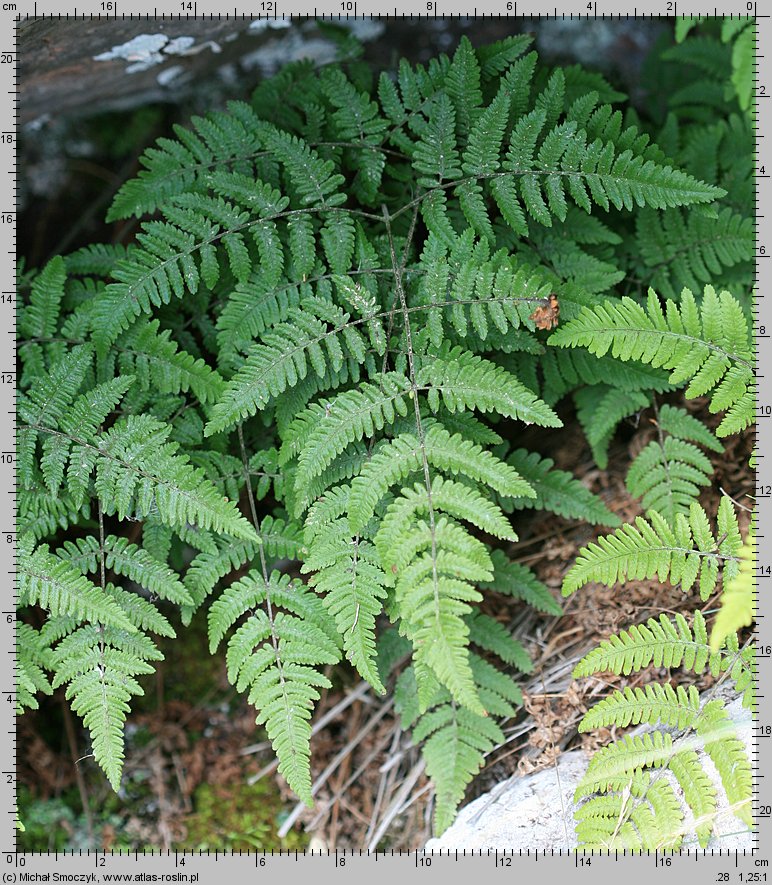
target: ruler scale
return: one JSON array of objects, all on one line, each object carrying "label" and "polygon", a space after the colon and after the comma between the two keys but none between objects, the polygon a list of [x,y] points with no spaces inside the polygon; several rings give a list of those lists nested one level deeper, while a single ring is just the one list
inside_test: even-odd
[{"label": "ruler scale", "polygon": [[669,882],[772,883],[772,687],[772,634],[772,580],[755,581],[757,657],[753,804],[755,825],[753,851],[683,850],[674,853],[651,851],[640,854],[561,851],[466,851],[426,853],[422,851],[192,852],[108,852],[79,850],[46,854],[15,852],[16,788],[15,648],[15,356],[12,347],[16,331],[16,258],[17,28],[32,17],[91,20],[165,17],[166,23],[201,18],[238,21],[323,16],[336,20],[377,16],[422,17],[479,16],[595,18],[707,15],[755,16],[757,53],[755,69],[756,157],[756,304],[758,418],[757,445],[758,580],[772,575],[772,469],[772,357],[765,342],[772,336],[772,302],[764,296],[772,249],[772,119],[766,99],[772,94],[772,20],[762,4],[742,0],[711,9],[677,0],[641,1],[622,9],[612,3],[575,0],[545,8],[534,3],[487,0],[472,6],[455,0],[380,5],[374,0],[295,1],[289,10],[283,0],[267,0],[224,10],[211,0],[181,3],[176,0],[133,0],[130,13],[122,0],[80,0],[71,8],[51,0],[0,2],[0,164],[0,221],[2,280],[0,291],[0,339],[9,342],[0,353],[0,394],[4,419],[0,423],[0,477],[3,506],[0,515],[0,555],[6,590],[0,613],[5,667],[0,685],[0,865],[3,883],[43,881],[208,883],[254,881],[256,876],[273,880],[314,876],[316,881],[359,881],[363,875],[374,885],[393,882],[395,876],[438,881],[471,875],[584,876],[586,881],[610,883],[623,874],[636,883],[661,875]]}]

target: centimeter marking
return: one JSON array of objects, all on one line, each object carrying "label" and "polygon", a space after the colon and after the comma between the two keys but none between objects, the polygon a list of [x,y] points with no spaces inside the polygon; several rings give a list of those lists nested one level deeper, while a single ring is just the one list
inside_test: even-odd
[{"label": "centimeter marking", "polygon": [[75,19],[97,21],[104,19],[186,21],[198,18],[222,21],[280,20],[325,18],[343,20],[389,17],[424,19],[444,18],[518,18],[605,19],[677,17],[700,15],[739,18],[755,17],[759,19],[770,17],[757,10],[756,0],[736,0],[723,7],[706,7],[698,1],[690,3],[679,0],[642,0],[641,4],[620,12],[617,8],[605,9],[595,0],[573,0],[560,6],[527,8],[516,0],[488,0],[484,6],[471,6],[462,0],[420,0],[418,7],[410,0],[399,6],[390,7],[375,0],[329,0],[329,6],[307,4],[301,8],[296,0],[293,5],[298,8],[279,12],[279,0],[259,0],[248,11],[241,11],[236,7],[224,11],[214,3],[211,9],[198,0],[168,0],[175,10],[148,4],[148,9],[135,9],[145,5],[144,0],[132,4],[133,11],[127,14],[116,0],[85,0],[71,10],[62,11],[57,0],[34,0],[31,10],[20,8],[25,4],[0,1],[0,11],[13,12],[15,22],[36,18]]},{"label": "centimeter marking", "polygon": [[[2,607],[5,611],[0,616],[13,653],[11,664],[1,678],[0,684],[9,688],[2,696],[3,721],[9,724],[0,730],[3,771],[0,778],[5,795],[2,809],[5,813],[0,820],[11,838],[15,838],[17,814],[17,740],[15,714],[18,639],[15,614],[18,598],[16,576],[16,492],[18,480],[15,453],[16,447],[15,374],[0,378],[0,395],[3,407],[10,420],[3,421],[0,436],[3,452],[0,463],[0,473],[6,486],[6,494],[0,497],[0,511],[3,525],[12,526],[14,530],[4,532],[0,544],[3,571],[8,577],[6,584],[10,592]],[[0,310],[4,309],[5,319],[16,353],[17,301],[15,288],[16,274],[17,222],[18,197],[17,184],[18,88],[17,26],[8,28],[12,64],[0,64],[2,83],[0,94],[4,99],[0,144],[7,175],[0,177],[0,205],[12,207],[11,217],[0,226],[0,231],[5,234],[5,242],[1,253],[3,290],[0,296]],[[2,364],[10,363],[9,354],[0,352]],[[11,453],[10,470],[7,453]],[[2,9],[13,4],[2,4]]]},{"label": "centimeter marking", "polygon": [[[431,852],[415,851],[190,852],[154,851],[125,853],[81,850],[43,854],[19,854],[15,849],[17,747],[15,709],[15,689],[17,638],[15,609],[18,598],[16,583],[16,473],[15,371],[0,372],[0,403],[12,420],[3,422],[0,432],[0,487],[8,496],[0,496],[0,507],[12,505],[14,511],[0,510],[6,530],[0,529],[0,566],[9,577],[7,601],[0,611],[0,624],[5,625],[6,651],[14,658],[1,683],[0,734],[2,807],[7,824],[0,828],[0,847],[5,845],[3,882],[52,881],[14,872],[20,869],[61,869],[59,881],[109,881],[106,872],[149,861],[173,872],[145,881],[209,881],[215,882],[224,872],[215,865],[227,860],[229,879],[235,864],[258,868],[306,860],[317,865],[332,860],[335,873],[367,862],[369,877],[379,862],[411,858],[413,869],[426,876],[452,863],[474,859],[502,868],[529,861],[571,860],[576,869],[603,861],[626,861],[635,880],[649,878],[652,861],[662,875],[674,874],[680,882],[685,872],[683,864],[706,860],[725,869],[743,869],[738,878],[722,872],[714,882],[766,883],[770,862],[762,854],[772,846],[772,705],[760,688],[772,679],[772,640],[763,627],[766,605],[758,593],[758,579],[754,583],[758,659],[755,707],[757,742],[753,755],[754,848],[750,853],[722,850],[663,852],[573,852],[566,850],[508,852],[500,850]],[[476,16],[599,18],[705,15],[756,16],[756,58],[754,63],[757,177],[755,183],[756,207],[756,297],[753,309],[758,339],[770,338],[772,307],[763,297],[763,262],[772,247],[772,216],[764,212],[769,204],[766,165],[772,162],[765,150],[768,122],[760,115],[761,102],[772,90],[771,66],[762,50],[772,51],[772,26],[769,15],[758,14],[756,3],[740,2],[721,9],[690,8],[673,0],[636,6],[625,12],[600,10],[598,2],[580,3],[577,10],[527,11],[514,2],[493,0],[483,9],[452,0],[440,4],[431,0],[418,10],[408,5],[402,13],[394,6],[393,16],[417,18]],[[0,65],[1,114],[0,154],[7,176],[0,177],[0,206],[14,207],[1,212],[0,236],[4,237],[0,255],[5,289],[0,290],[0,317],[3,304],[5,331],[15,340],[18,308],[15,289],[16,269],[18,94],[17,28],[34,17],[99,20],[119,17],[117,0],[100,0],[93,11],[60,11],[54,2],[34,2],[31,9],[0,0],[0,31],[12,63]],[[262,0],[259,13],[198,12],[199,2],[183,4],[189,11],[181,13],[155,7],[146,10],[135,0],[133,14],[120,13],[120,20],[161,18],[182,23],[192,18],[247,20],[324,17],[342,19],[392,15],[390,8],[361,12],[360,0],[344,0],[328,11],[312,6],[279,14],[277,0]],[[765,423],[760,421],[756,429],[757,453],[758,568],[756,578],[772,577],[772,563],[761,558],[768,547],[763,530],[772,523],[772,472],[767,483]],[[772,356],[762,347],[756,353],[758,417],[772,417]],[[763,766],[758,749],[763,745],[766,754]],[[98,870],[82,877],[78,870]],[[1,13],[14,13],[4,21]],[[597,865],[591,874],[598,879]]]}]

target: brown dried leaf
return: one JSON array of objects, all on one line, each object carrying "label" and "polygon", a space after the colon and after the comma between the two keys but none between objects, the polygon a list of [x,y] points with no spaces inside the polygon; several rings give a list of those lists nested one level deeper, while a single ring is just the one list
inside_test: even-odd
[{"label": "brown dried leaf", "polygon": [[556,295],[552,292],[544,305],[539,306],[530,314],[530,319],[534,322],[537,329],[544,330],[550,330],[557,326],[559,321],[560,308],[558,299]]}]

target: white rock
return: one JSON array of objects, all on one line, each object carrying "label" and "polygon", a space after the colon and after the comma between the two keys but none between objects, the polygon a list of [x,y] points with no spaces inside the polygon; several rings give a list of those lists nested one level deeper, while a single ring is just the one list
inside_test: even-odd
[{"label": "white rock", "polygon": [[[515,776],[463,808],[454,824],[440,837],[428,841],[426,850],[496,849],[501,850],[537,849],[542,850],[574,848],[577,843],[573,822],[573,794],[587,768],[589,757],[584,751],[574,751],[562,754],[557,765],[526,776]],[[725,795],[714,766],[699,747],[695,747],[711,779],[716,786],[719,798],[716,831],[708,847],[736,850],[753,849],[752,834],[741,821],[729,812]],[[752,713],[743,707],[738,697],[728,705],[728,712],[751,759],[754,741]],[[698,847],[694,837],[686,837],[682,847]],[[671,777],[671,782],[680,798],[683,793]],[[689,826],[693,819],[688,814],[684,825]],[[638,731],[651,731],[647,728]]]}]

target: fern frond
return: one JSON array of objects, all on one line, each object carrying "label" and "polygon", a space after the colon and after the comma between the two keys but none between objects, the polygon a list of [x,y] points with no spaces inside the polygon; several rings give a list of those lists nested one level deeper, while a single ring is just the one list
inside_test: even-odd
[{"label": "fern frond", "polygon": [[595,357],[582,350],[563,350],[548,348],[540,359],[544,378],[543,397],[550,405],[554,405],[567,393],[586,385],[592,386],[606,384],[610,378],[614,378],[615,386],[625,391],[650,391],[662,393],[672,389],[666,372],[634,361],[626,362],[607,354],[602,357]]},{"label": "fern frond", "polygon": [[301,526],[296,522],[278,517],[274,517],[269,514],[264,517],[260,524],[260,531],[259,535],[265,554],[269,557],[280,559],[300,560],[303,547],[303,538]]},{"label": "fern frond", "polygon": [[[144,694],[136,677],[155,672],[148,661],[158,661],[163,657],[149,638],[140,630],[145,612],[137,603],[153,608],[151,604],[133,597],[135,611],[132,615],[131,633],[117,627],[85,625],[66,636],[54,650],[52,664],[55,674],[53,686],[67,685],[65,695],[89,731],[92,740],[94,757],[115,790],[119,788],[123,764],[124,748],[123,730],[131,696]],[[120,603],[133,594],[122,595],[109,585],[104,592],[112,593]]]},{"label": "fern frond", "polygon": [[[669,685],[652,684],[617,691],[594,706],[583,719],[580,730],[613,725],[624,726],[641,723],[666,726],[687,733],[679,738],[660,731],[623,737],[596,753],[576,791],[575,800],[592,797],[576,810],[577,834],[583,847],[619,848],[633,840],[639,848],[679,847],[684,833],[682,804],[673,791],[671,779],[683,789],[683,801],[694,817],[693,827],[701,846],[705,847],[713,829],[717,807],[717,793],[695,749],[701,749],[715,762],[731,809],[750,827],[752,823],[750,811],[751,791],[750,763],[722,701],[712,700],[702,706],[696,687],[674,689]],[[711,669],[717,672],[724,667],[708,650],[705,624],[699,611],[695,613],[695,639],[699,640],[701,661],[684,661],[685,667],[695,664],[698,673],[711,658]],[[675,631],[663,614],[659,626],[653,617],[648,623],[658,635],[660,625],[670,637]],[[637,672],[650,664],[651,658],[643,655],[632,663]],[[674,653],[665,666],[679,666],[682,649],[674,648]],[[690,635],[684,619],[679,614],[676,619],[681,637]],[[665,773],[650,778],[648,768],[665,769]],[[654,645],[652,634],[648,635],[649,644]]]},{"label": "fern frond", "polygon": [[729,499],[723,498],[719,510],[719,536],[712,535],[706,513],[696,502],[691,504],[688,517],[678,512],[672,525],[655,511],[650,511],[647,519],[636,517],[635,525],[629,524],[581,550],[576,562],[569,571],[563,582],[563,596],[570,595],[590,580],[609,586],[627,580],[658,578],[662,582],[667,581],[687,592],[699,581],[701,599],[706,600],[716,587],[720,570],[724,569],[725,579],[735,575],[739,567],[738,556],[741,544],[736,517]]},{"label": "fern frond", "polygon": [[528,673],[533,672],[533,664],[524,647],[519,641],[513,638],[510,632],[502,623],[487,615],[475,612],[466,618],[470,629],[470,638],[471,642],[488,652],[494,653],[505,663],[515,667],[521,672]]},{"label": "fern frond", "polygon": [[716,216],[676,210],[661,212],[647,209],[638,215],[636,232],[648,282],[667,298],[677,301],[683,289],[697,291],[706,284],[719,278],[726,268],[753,261],[755,246],[755,237],[752,218],[741,214],[726,206],[718,211]]},{"label": "fern frond", "polygon": [[105,537],[103,551],[97,538],[91,535],[73,541],[67,541],[56,553],[65,562],[80,570],[84,574],[95,573],[99,570],[102,553],[104,553],[105,567],[126,576],[152,593],[177,604],[190,604],[192,600],[186,588],[171,569],[151,556],[147,551],[129,542],[127,538],[110,535]]},{"label": "fern frond", "polygon": [[32,284],[28,303],[19,311],[18,322],[18,330],[24,337],[32,339],[44,339],[51,338],[57,330],[60,312],[60,307],[64,294],[66,276],[64,259],[60,257],[52,258],[36,277]]},{"label": "fern frond", "polygon": [[35,549],[23,538],[19,545],[18,586],[20,605],[39,605],[48,610],[53,617],[68,616],[132,632],[134,628],[119,605],[102,590],[82,575],[80,571],[51,553],[47,545],[41,545]]},{"label": "fern frond", "polygon": [[419,175],[418,183],[429,188],[446,180],[454,180],[461,177],[460,159],[456,144],[456,119],[454,107],[449,97],[443,93],[439,93],[428,109],[428,123],[415,147],[413,157],[413,167]]},{"label": "fern frond", "polygon": [[192,560],[183,580],[185,586],[192,600],[192,604],[182,609],[184,623],[189,623],[193,614],[215,588],[219,581],[258,555],[258,544],[254,541],[236,541],[227,537],[217,537],[212,550],[199,552]]},{"label": "fern frond", "polygon": [[684,410],[666,404],[660,408],[656,421],[658,437],[647,445],[635,458],[628,471],[626,485],[631,494],[641,499],[642,506],[647,510],[655,510],[672,525],[678,513],[688,514],[690,505],[698,496],[700,487],[710,484],[713,469],[710,461],[691,441],[696,441],[715,452],[724,450],[714,435],[699,421]]},{"label": "fern frond", "polygon": [[348,504],[350,525],[353,531],[360,531],[372,516],[379,501],[383,499],[389,488],[421,469],[423,456],[432,467],[446,473],[465,476],[493,489],[503,496],[517,498],[533,494],[530,485],[521,478],[517,471],[477,445],[466,440],[457,434],[451,436],[441,425],[432,425],[426,430],[422,445],[414,434],[403,434],[381,446],[363,466],[358,476],[352,481]]},{"label": "fern frond", "polygon": [[712,700],[705,705],[696,724],[697,735],[704,741],[705,751],[710,757],[719,773],[729,803],[735,815],[741,819],[749,828],[753,828],[752,797],[752,775],[751,766],[743,742],[737,737],[735,727],[723,703],[718,700]]},{"label": "fern frond", "polygon": [[563,613],[560,605],[553,597],[546,585],[539,581],[531,570],[522,564],[510,561],[503,551],[496,549],[491,552],[491,559],[494,570],[493,579],[488,582],[483,582],[479,586],[523,601],[540,611],[557,617]]},{"label": "fern frond", "polygon": [[54,692],[45,670],[51,670],[51,649],[44,636],[27,623],[17,622],[16,627],[17,650],[16,695],[16,712],[20,715],[26,709],[38,709],[39,705],[36,696],[38,692],[50,695]]},{"label": "fern frond", "polygon": [[[221,398],[212,410],[212,416],[205,430],[207,436],[230,428],[240,420],[264,408],[271,400],[303,381],[312,370],[318,378],[323,378],[329,370],[340,371],[348,359],[357,366],[365,362],[367,351],[372,342],[350,321],[350,315],[330,302],[306,298],[299,307],[288,309],[287,319],[262,337],[262,342],[249,348],[246,360],[226,386]],[[382,353],[385,345],[380,324],[370,314],[366,322]]]},{"label": "fern frond", "polygon": [[452,822],[465,793],[465,788],[482,767],[486,753],[503,740],[503,733],[495,723],[464,708],[447,705],[424,715],[412,734],[414,742],[425,741],[421,750],[427,765],[427,772],[435,786],[435,801],[434,828],[437,833],[443,833]]},{"label": "fern frond", "polygon": [[670,668],[681,667],[698,675],[708,670],[714,677],[735,664],[736,652],[727,644],[726,650],[713,651],[708,642],[707,628],[704,617],[698,610],[694,614],[691,628],[683,615],[678,614],[671,618],[664,613],[657,618],[650,618],[645,624],[635,625],[610,637],[583,657],[574,669],[573,676],[577,678],[603,672],[628,675],[650,666]]},{"label": "fern frond", "polygon": [[627,688],[621,691],[614,691],[611,695],[594,705],[583,718],[579,725],[580,732],[613,725],[624,727],[631,725],[648,724],[655,725],[659,723],[679,729],[684,729],[695,719],[700,707],[699,694],[694,686],[689,686],[688,691],[681,686],[674,689],[668,684],[648,684],[643,687]]},{"label": "fern frond", "polygon": [[[425,484],[403,489],[401,494],[387,509],[375,538],[375,544],[387,575],[396,576],[395,609],[401,619],[402,629],[414,645],[420,698],[428,695],[423,673],[427,669],[447,688],[456,701],[482,716],[485,712],[475,689],[469,658],[469,626],[464,618],[472,612],[471,604],[481,601],[482,595],[474,585],[492,579],[491,561],[485,548],[452,519],[440,517],[440,513],[469,521],[488,531],[512,535],[500,510],[471,487],[435,476],[428,491]],[[416,518],[428,514],[428,521]]]},{"label": "fern frond", "polygon": [[121,519],[130,514],[143,517],[154,513],[173,528],[190,524],[228,534],[244,540],[256,540],[254,529],[231,502],[221,496],[200,469],[192,467],[185,456],[178,453],[178,444],[167,441],[171,428],[147,416],[131,416],[118,422],[100,437],[98,448],[91,448],[96,464],[95,487],[107,514],[117,513]]},{"label": "fern frond", "polygon": [[229,587],[209,610],[209,637],[212,650],[216,649],[226,633],[243,614],[249,616],[229,640],[227,653],[228,677],[240,692],[249,688],[248,700],[258,708],[257,723],[265,726],[279,761],[279,769],[293,790],[308,804],[312,803],[310,768],[310,717],[321,688],[330,688],[332,683],[315,668],[336,663],[339,659],[338,645],[331,637],[336,628],[328,622],[322,601],[305,590],[303,583],[291,582],[289,576],[273,572],[266,583],[259,573],[253,571]]},{"label": "fern frond", "polygon": [[197,185],[202,189],[207,171],[218,166],[229,167],[247,174],[253,171],[255,158],[260,147],[260,121],[249,106],[240,102],[229,102],[228,113],[216,112],[203,117],[192,117],[192,130],[177,126],[173,127],[178,140],[160,138],[155,146],[146,150],[140,158],[143,169],[119,189],[108,212],[108,222],[152,212],[169,199]]},{"label": "fern frond", "polygon": [[401,494],[388,508],[376,536],[376,544],[381,554],[382,561],[389,567],[398,560],[400,544],[409,542],[410,523],[416,516],[427,514],[430,510],[443,512],[455,518],[464,520],[497,537],[512,540],[517,539],[508,521],[498,506],[470,487],[435,475],[428,492],[425,485],[416,484],[413,488],[404,488]]},{"label": "fern frond", "polygon": [[342,639],[346,656],[361,676],[380,693],[385,693],[376,665],[375,621],[382,609],[387,581],[372,543],[352,534],[345,520],[339,519],[326,524],[315,536],[313,546],[301,569],[302,573],[312,573],[309,582],[323,597],[325,606],[333,616]]},{"label": "fern frond", "polygon": [[515,500],[502,502],[505,511],[510,507],[517,509],[531,508],[548,510],[566,518],[581,519],[593,524],[615,527],[620,524],[619,518],[604,505],[602,500],[566,471],[554,469],[554,461],[549,458],[543,458],[537,453],[519,449],[507,455],[506,463],[513,467],[529,484],[536,493],[536,497],[518,496]]},{"label": "fern frond", "polygon": [[608,452],[610,443],[617,428],[621,421],[648,407],[650,403],[649,396],[641,390],[626,391],[606,384],[584,387],[575,392],[574,397],[577,407],[577,416],[591,449],[596,464],[602,469],[606,469],[608,465]]},{"label": "fern frond", "polygon": [[428,402],[433,411],[437,411],[441,403],[451,412],[467,409],[490,412],[543,426],[559,427],[563,424],[553,411],[510,373],[488,360],[472,354],[460,347],[444,348],[421,367],[417,374],[417,384],[426,390]]},{"label": "fern frond", "polygon": [[755,515],[748,534],[738,553],[740,562],[737,574],[725,584],[720,601],[721,605],[711,631],[710,646],[712,651],[717,651],[731,635],[752,623],[754,618],[754,590],[755,586],[754,571],[756,562],[755,533]]},{"label": "fern frond", "polygon": [[[441,833],[452,823],[467,786],[483,765],[486,755],[504,740],[503,732],[493,720],[452,702],[446,691],[435,685],[434,696],[427,712],[421,712],[416,702],[416,675],[414,667],[410,667],[400,675],[395,691],[395,706],[402,716],[404,726],[413,725],[412,737],[414,742],[423,742],[422,754],[426,762],[427,771],[435,786],[435,805],[434,824],[436,833]],[[471,655],[471,665],[477,692],[488,701],[488,706],[502,716],[513,716],[516,705],[522,704],[522,694],[510,678],[476,655]]]},{"label": "fern frond", "polygon": [[717,431],[717,436],[724,436],[747,427],[754,420],[753,357],[747,321],[740,305],[728,292],[717,293],[707,285],[700,305],[689,290],[683,292],[680,306],[668,300],[664,312],[655,293],[650,289],[646,310],[628,297],[618,302],[608,302],[594,309],[584,309],[579,317],[557,330],[550,338],[551,345],[566,347],[583,346],[598,357],[609,353],[623,360],[638,360],[671,370],[670,381],[675,384],[688,383],[685,396],[692,397],[711,394],[710,411],[728,411]]},{"label": "fern frond", "polygon": [[17,530],[20,536],[27,534],[38,541],[55,532],[88,517],[88,503],[77,504],[69,494],[61,492],[55,497],[41,487],[31,488],[22,486],[25,494],[19,496],[17,516]]},{"label": "fern frond", "polygon": [[396,373],[389,373],[382,376],[378,385],[366,383],[360,384],[358,389],[340,393],[329,402],[312,404],[298,420],[303,422],[311,429],[303,441],[299,452],[297,473],[295,479],[296,488],[302,488],[330,464],[350,443],[374,436],[375,432],[394,422],[398,416],[404,417],[408,410],[406,401],[410,383],[407,378]]},{"label": "fern frond", "polygon": [[183,393],[191,390],[202,403],[216,402],[222,394],[224,383],[218,372],[207,365],[203,359],[197,359],[190,354],[180,350],[172,339],[170,330],[159,330],[159,321],[151,320],[144,323],[137,323],[112,346],[118,355],[118,362],[121,372],[136,378],[144,390],[153,389],[160,393]]}]

